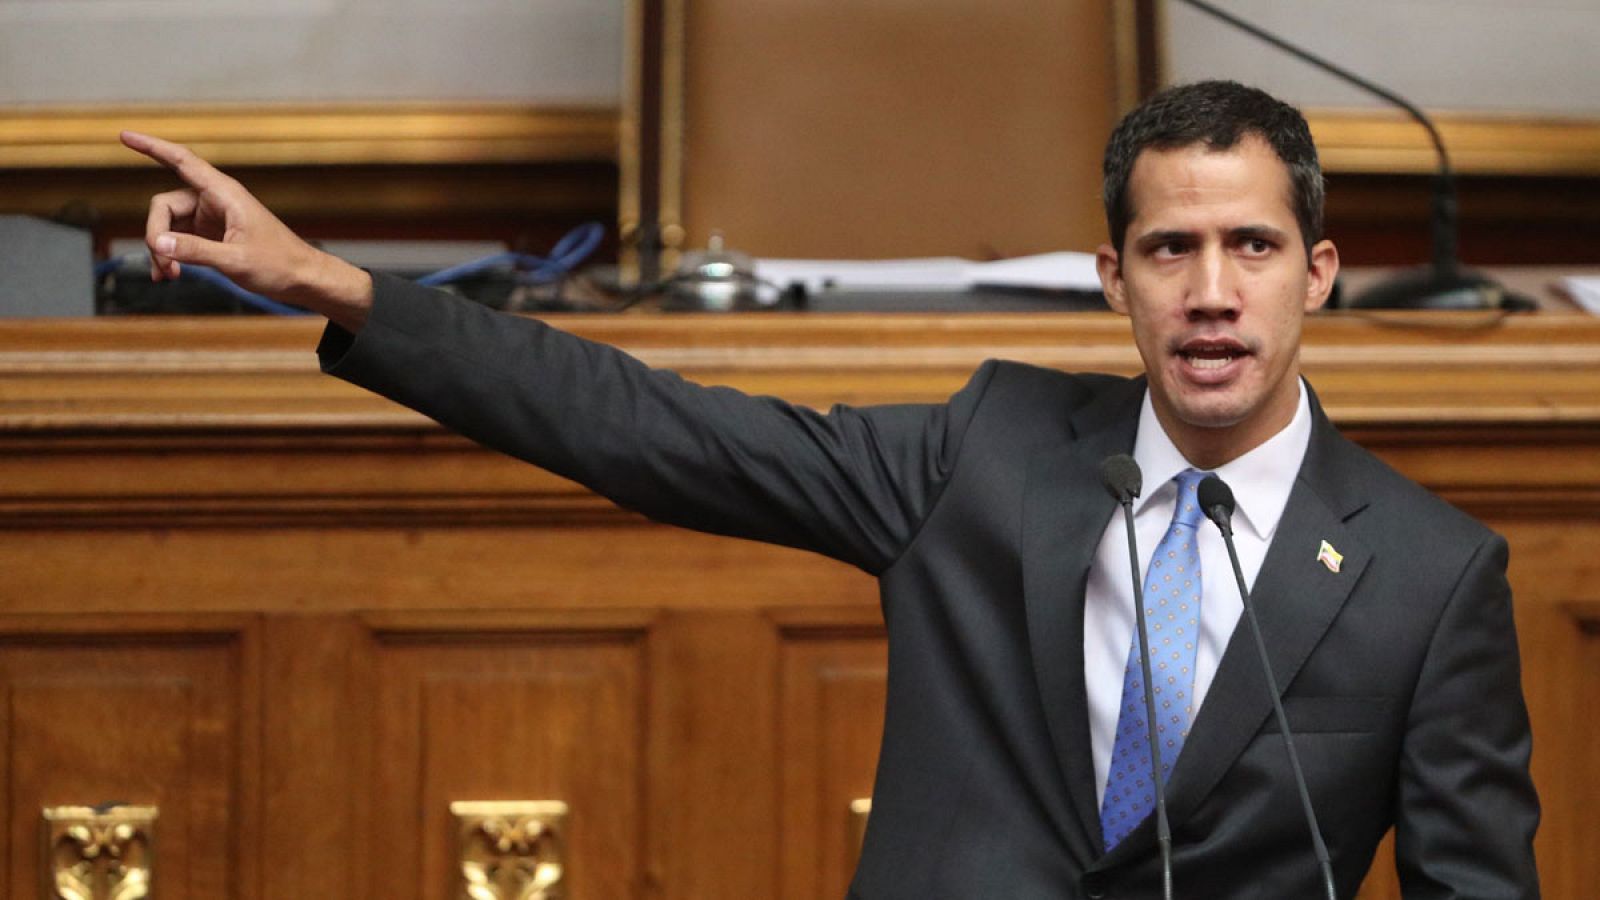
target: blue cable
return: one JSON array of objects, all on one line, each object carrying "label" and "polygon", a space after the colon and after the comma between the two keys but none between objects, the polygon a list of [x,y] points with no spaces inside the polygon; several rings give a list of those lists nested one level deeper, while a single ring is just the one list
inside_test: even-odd
[{"label": "blue cable", "polygon": [[437,286],[460,280],[483,271],[502,266],[509,263],[515,266],[520,258],[519,254],[507,251],[460,264],[419,277],[415,283],[426,286]]},{"label": "blue cable", "polygon": [[[426,286],[437,286],[453,282],[489,269],[509,265],[517,272],[517,280],[529,284],[548,283],[557,280],[578,266],[596,250],[604,237],[604,227],[596,222],[588,222],[574,228],[560,238],[547,257],[511,252],[495,254],[447,268],[418,278],[416,283]],[[232,297],[254,308],[273,314],[291,316],[308,315],[307,311],[277,302],[262,295],[247,291],[213,268],[186,263],[182,268],[182,277],[191,277],[219,288]],[[127,260],[134,257],[130,255],[104,260],[94,266],[96,280],[112,273]]]},{"label": "blue cable", "polygon": [[236,299],[252,307],[268,313],[285,316],[299,316],[310,315],[308,311],[280,303],[262,295],[245,290],[215,268],[191,264],[183,264],[181,271],[183,277],[190,277],[217,287]]},{"label": "blue cable", "polygon": [[508,265],[516,271],[518,280],[528,284],[546,283],[556,280],[578,266],[597,249],[604,235],[604,228],[599,223],[589,222],[574,228],[557,241],[548,257],[512,252],[495,254],[447,268],[418,278],[416,283],[426,286],[437,286],[460,280],[487,270]]},{"label": "blue cable", "polygon": [[[180,277],[204,282],[220,289],[230,296],[249,306],[271,314],[290,316],[309,315],[308,311],[274,301],[262,295],[245,290],[214,268],[191,263],[182,265]],[[95,279],[99,280],[114,273],[124,264],[133,261],[148,261],[148,257],[142,254],[127,254],[97,262],[93,270]]]}]

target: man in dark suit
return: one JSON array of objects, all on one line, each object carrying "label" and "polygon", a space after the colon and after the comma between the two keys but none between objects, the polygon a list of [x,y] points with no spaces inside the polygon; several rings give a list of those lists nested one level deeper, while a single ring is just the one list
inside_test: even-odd
[{"label": "man in dark suit", "polygon": [[190,186],[154,199],[148,230],[155,278],[175,277],[184,262],[213,264],[252,289],[322,312],[332,320],[319,352],[327,370],[418,409],[478,441],[537,463],[664,522],[817,550],[879,577],[890,651],[887,712],[871,821],[851,894],[861,899],[1159,897],[1160,868],[1144,779],[1148,770],[1126,542],[1097,472],[1107,455],[1130,452],[1145,471],[1147,490],[1136,511],[1146,592],[1178,895],[1278,899],[1321,895],[1317,869],[1267,695],[1217,533],[1191,521],[1195,473],[1212,470],[1236,486],[1240,551],[1342,895],[1352,896],[1391,824],[1407,897],[1537,897],[1532,841],[1538,817],[1503,541],[1339,436],[1298,374],[1301,321],[1329,296],[1338,254],[1321,235],[1321,175],[1303,118],[1265,93],[1220,81],[1164,91],[1121,122],[1106,151],[1106,202],[1112,241],[1097,252],[1108,303],[1130,317],[1147,376],[1132,380],[987,362],[948,403],[813,411],[655,372],[616,350],[341,264],[302,243],[236,184],[177,146],[135,134],[124,141],[175,169]]}]

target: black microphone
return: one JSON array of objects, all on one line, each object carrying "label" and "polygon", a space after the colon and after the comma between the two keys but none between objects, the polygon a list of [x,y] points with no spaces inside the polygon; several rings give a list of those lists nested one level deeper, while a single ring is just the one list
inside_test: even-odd
[{"label": "black microphone", "polygon": [[1435,175],[1432,217],[1433,258],[1431,267],[1402,274],[1381,281],[1345,305],[1364,308],[1441,309],[1473,309],[1496,308],[1525,311],[1537,308],[1533,300],[1513,294],[1486,276],[1460,269],[1457,252],[1457,191],[1446,148],[1434,124],[1420,109],[1399,95],[1263,29],[1204,0],[1182,0],[1187,5],[1271,45],[1405,111],[1425,129],[1434,146],[1439,164]]},{"label": "black microphone", "polygon": [[1142,472],[1136,461],[1126,454],[1118,454],[1106,458],[1102,463],[1100,472],[1102,482],[1115,501],[1123,505],[1131,504],[1132,500],[1140,496],[1142,488]]},{"label": "black microphone", "polygon": [[1147,743],[1150,751],[1152,784],[1154,789],[1157,838],[1161,856],[1164,900],[1172,900],[1171,833],[1167,815],[1158,745],[1157,716],[1152,687],[1153,679],[1148,643],[1142,586],[1131,501],[1139,496],[1142,488],[1142,472],[1134,459],[1126,454],[1118,454],[1105,458],[1100,467],[1101,480],[1107,491],[1122,509],[1127,534],[1136,618],[1136,630],[1140,651],[1141,673],[1147,721]]},{"label": "black microphone", "polygon": [[1288,721],[1281,702],[1278,685],[1272,671],[1263,636],[1253,609],[1234,543],[1230,519],[1236,505],[1232,490],[1217,475],[1209,475],[1198,484],[1197,497],[1202,510],[1219,528],[1228,551],[1244,611],[1256,645],[1272,702],[1279,730],[1283,738],[1318,862],[1321,869],[1327,900],[1337,900],[1336,891],[1329,854],[1320,831]]}]

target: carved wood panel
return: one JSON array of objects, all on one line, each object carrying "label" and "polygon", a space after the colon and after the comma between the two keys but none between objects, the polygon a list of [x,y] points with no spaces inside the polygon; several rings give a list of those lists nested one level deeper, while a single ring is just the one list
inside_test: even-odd
[{"label": "carved wood panel", "polygon": [[875,610],[849,615],[861,624],[846,627],[836,623],[786,624],[782,632],[780,754],[782,761],[782,897],[791,900],[844,896],[859,856],[859,825],[851,808],[853,801],[870,797],[881,738],[887,683],[887,644],[881,627],[867,624]]},{"label": "carved wood panel", "polygon": [[637,628],[557,626],[501,630],[464,617],[451,629],[393,630],[406,620],[391,617],[377,636],[369,832],[367,841],[373,897],[454,900],[462,896],[457,831],[450,804],[461,801],[559,801],[569,808],[564,829],[566,889],[573,898],[641,896],[644,781],[645,663],[643,632]]},{"label": "carved wood panel", "polygon": [[45,807],[138,804],[159,809],[155,889],[164,900],[256,897],[248,885],[255,868],[242,851],[254,825],[248,812],[254,789],[254,661],[244,624],[213,632],[201,621],[100,621],[86,634],[81,623],[63,626],[30,618],[0,618],[0,807],[5,812],[8,853],[3,859],[5,896],[35,898],[52,874],[41,870],[42,811]]},{"label": "carved wood panel", "polygon": [[1575,849],[1591,845],[1600,828],[1596,799],[1600,794],[1600,780],[1595,763],[1600,733],[1592,697],[1600,690],[1600,636],[1594,629],[1600,596],[1600,515],[1591,508],[1572,517],[1538,518],[1510,514],[1487,507],[1471,510],[1506,535],[1511,547],[1510,576],[1515,599],[1518,636],[1522,653],[1523,687],[1533,725],[1533,773],[1539,792],[1543,815],[1535,847],[1545,897],[1575,897],[1589,895],[1600,864],[1592,854]]}]

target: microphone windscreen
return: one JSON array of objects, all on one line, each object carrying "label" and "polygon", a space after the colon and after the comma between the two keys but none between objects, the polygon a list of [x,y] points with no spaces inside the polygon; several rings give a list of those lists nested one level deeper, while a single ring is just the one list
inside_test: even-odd
[{"label": "microphone windscreen", "polygon": [[1142,488],[1142,473],[1137,463],[1130,455],[1118,454],[1106,458],[1102,463],[1100,469],[1102,483],[1114,499],[1119,503],[1127,503],[1140,495]]},{"label": "microphone windscreen", "polygon": [[1220,526],[1225,526],[1235,510],[1236,503],[1233,493],[1227,484],[1217,476],[1213,474],[1205,477],[1197,486],[1197,498],[1202,510]]}]

